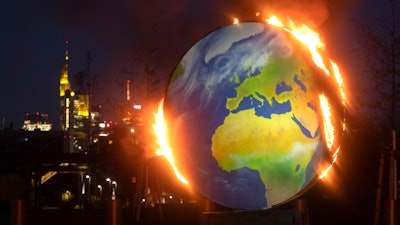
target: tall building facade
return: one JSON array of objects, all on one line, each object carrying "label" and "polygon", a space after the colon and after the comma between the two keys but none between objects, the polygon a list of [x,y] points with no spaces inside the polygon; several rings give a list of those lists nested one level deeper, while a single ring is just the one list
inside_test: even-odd
[{"label": "tall building facade", "polygon": [[74,137],[73,128],[73,103],[75,94],[72,90],[68,75],[68,62],[69,58],[68,51],[68,40],[66,43],[65,60],[61,67],[60,76],[59,92],[60,98],[60,106],[61,110],[60,117],[60,127],[64,134],[64,152],[73,152],[73,135]]},{"label": "tall building facade", "polygon": [[60,117],[60,127],[64,134],[65,143],[64,148],[64,152],[88,152],[96,139],[92,138],[97,135],[93,132],[98,126],[99,112],[95,109],[90,109],[90,93],[75,93],[69,80],[69,76],[68,65],[69,61],[68,48],[68,40],[66,42],[65,60],[61,67],[59,88],[60,94],[60,106],[61,110]]}]

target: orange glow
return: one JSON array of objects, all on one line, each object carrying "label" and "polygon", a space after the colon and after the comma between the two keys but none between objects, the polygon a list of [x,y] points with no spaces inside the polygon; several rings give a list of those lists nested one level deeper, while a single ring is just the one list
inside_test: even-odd
[{"label": "orange glow", "polygon": [[310,53],[312,54],[312,58],[317,67],[321,68],[329,77],[330,73],[326,66],[323,59],[317,50],[324,48],[324,45],[319,38],[319,34],[311,29],[307,26],[303,24],[300,26],[296,26],[293,21],[289,21],[289,27],[284,26],[282,22],[280,22],[278,18],[274,16],[274,17],[267,19],[267,23],[275,26],[279,26],[293,35],[301,42],[306,45],[309,49]]},{"label": "orange glow", "polygon": [[345,93],[343,89],[343,81],[341,77],[341,75],[339,69],[339,68],[336,63],[335,63],[331,61],[331,64],[333,69],[334,75],[338,84],[340,93],[342,98],[342,104],[345,105],[345,102],[346,98]]},{"label": "orange glow", "polygon": [[332,168],[334,163],[336,162],[339,150],[340,150],[340,147],[338,147],[334,153],[332,157],[332,163],[320,173],[319,178],[321,179],[325,177],[329,172]]},{"label": "orange glow", "polygon": [[[314,63],[318,68],[322,69],[327,76],[330,76],[332,72],[335,77],[339,90],[343,107],[345,104],[345,93],[343,89],[343,81],[340,74],[339,68],[336,63],[331,60],[327,60],[330,64],[326,65],[324,60],[319,51],[325,47],[324,43],[322,43],[317,32],[314,31],[304,24],[300,26],[296,26],[293,21],[289,20],[289,25],[285,26],[275,15],[266,20],[268,24],[279,27],[290,33],[294,36],[301,42],[307,46],[311,54]],[[320,93],[319,97],[323,120],[323,126],[326,144],[329,151],[332,152],[332,147],[334,143],[335,137],[335,128],[331,120],[332,116],[328,100],[325,95],[321,94]],[[335,151],[332,156],[332,160],[331,164],[320,173],[319,178],[322,178],[327,175],[336,161],[340,146]],[[343,122],[342,129],[345,130],[345,125]]]},{"label": "orange glow", "polygon": [[159,104],[158,109],[158,113],[154,114],[155,120],[155,124],[154,122],[153,127],[154,131],[158,138],[157,143],[159,147],[160,148],[156,150],[156,155],[159,156],[164,156],[169,162],[174,171],[176,176],[182,183],[187,184],[188,184],[188,182],[179,171],[176,166],[175,164],[173,155],[172,150],[168,143],[167,135],[167,129],[164,118],[163,105],[163,99]]},{"label": "orange glow", "polygon": [[331,117],[332,115],[330,111],[330,108],[328,100],[325,95],[321,94],[319,96],[321,110],[322,112],[323,120],[324,132],[325,136],[326,144],[329,150],[331,149],[334,141],[334,126],[332,123]]},{"label": "orange glow", "polygon": [[268,19],[267,20],[266,22],[271,25],[278,26],[276,27],[281,27],[283,28],[284,26],[279,20],[277,17],[274,16]]},{"label": "orange glow", "polygon": [[239,22],[240,21],[236,18],[234,18],[234,20],[233,24],[238,24]]}]

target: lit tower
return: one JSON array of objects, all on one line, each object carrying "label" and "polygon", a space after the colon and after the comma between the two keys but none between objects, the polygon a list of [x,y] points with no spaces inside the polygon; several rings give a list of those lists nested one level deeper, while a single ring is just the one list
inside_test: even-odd
[{"label": "lit tower", "polygon": [[68,51],[68,41],[67,39],[65,43],[66,45],[65,58],[65,62],[62,64],[60,78],[60,88],[59,86],[60,92],[60,97],[64,97],[65,95],[65,91],[67,90],[71,90],[71,86],[68,77],[68,58],[69,60]]},{"label": "lit tower", "polygon": [[60,90],[60,108],[61,106],[60,123],[61,129],[65,132],[64,137],[65,135],[65,144],[64,149],[67,151],[71,151],[72,145],[71,143],[73,139],[72,121],[73,119],[73,101],[74,93],[71,88],[71,85],[68,78],[68,62],[69,58],[68,53],[68,40],[66,40],[65,62],[61,65],[60,84],[59,88]]}]

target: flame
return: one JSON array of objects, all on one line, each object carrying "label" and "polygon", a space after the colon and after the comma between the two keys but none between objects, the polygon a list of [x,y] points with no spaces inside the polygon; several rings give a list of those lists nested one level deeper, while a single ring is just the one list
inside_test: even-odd
[{"label": "flame", "polygon": [[284,28],[283,22],[282,24],[279,19],[275,16],[274,16],[266,20],[266,21],[268,24],[283,28]]},{"label": "flame", "polygon": [[319,97],[321,110],[323,115],[324,132],[326,141],[326,146],[327,144],[328,149],[331,149],[334,141],[334,125],[332,124],[330,108],[328,100],[324,94],[320,94]]},{"label": "flame", "polygon": [[233,24],[238,24],[239,22],[238,18],[234,18]]},{"label": "flame", "polygon": [[327,175],[332,168],[337,159],[339,151],[340,151],[340,147],[338,147],[335,151],[333,155],[331,164],[320,173],[319,178],[321,179]]},{"label": "flame", "polygon": [[182,183],[187,184],[188,184],[188,182],[179,171],[176,166],[175,163],[171,148],[168,143],[167,135],[167,129],[164,118],[163,105],[163,99],[158,106],[158,112],[154,115],[155,119],[155,123],[153,125],[153,129],[158,138],[157,143],[159,147],[160,148],[156,150],[156,155],[159,156],[164,156],[169,162],[174,171],[176,176]]},{"label": "flame", "polygon": [[333,69],[334,75],[339,87],[339,89],[341,96],[342,100],[342,104],[345,105],[345,102],[346,98],[345,93],[343,89],[343,80],[342,80],[339,68],[336,63],[335,64],[332,60],[331,63]]},{"label": "flame", "polygon": [[274,16],[266,20],[268,24],[277,26],[282,28],[290,33],[296,37],[299,41],[303,43],[308,47],[311,54],[312,54],[312,58],[317,67],[321,68],[329,77],[330,73],[328,69],[325,65],[324,61],[321,55],[319,54],[318,49],[322,49],[325,45],[321,41],[318,33],[314,31],[307,26],[303,24],[297,28],[293,21],[289,20],[289,26],[285,27],[281,21],[275,16]]},{"label": "flame", "polygon": [[[345,101],[346,97],[343,88],[343,81],[340,73],[339,68],[336,63],[331,60],[327,60],[330,64],[326,65],[326,62],[323,58],[319,52],[319,50],[325,47],[324,43],[320,39],[319,34],[311,29],[307,25],[296,26],[293,21],[289,20],[289,25],[285,26],[276,16],[273,16],[266,20],[268,24],[279,27],[290,33],[294,36],[301,42],[307,46],[311,54],[313,62],[316,66],[324,71],[325,75],[329,76],[333,73],[337,83],[342,101],[342,104],[345,105]],[[328,100],[325,95],[321,94],[319,96],[321,110],[323,115],[323,122],[325,138],[328,149],[332,152],[332,147],[335,140],[334,131],[334,127],[332,123],[331,116],[330,108]],[[341,148],[337,147],[332,156],[332,160],[331,164],[320,173],[319,178],[323,178],[330,171],[337,159],[338,152]],[[342,128],[344,131],[345,125],[343,122]]]},{"label": "flame", "polygon": [[[324,132],[327,148],[328,148],[330,152],[333,145],[335,137],[334,136],[335,127],[334,126],[331,119],[331,115],[330,106],[327,98],[324,94],[320,94],[319,96],[320,104],[321,109],[323,118],[323,124]],[[323,169],[319,176],[320,180],[321,179],[327,175],[332,168],[337,159],[337,156],[340,149],[340,147],[338,147],[335,151],[332,156],[332,161],[330,165],[327,168]]]}]

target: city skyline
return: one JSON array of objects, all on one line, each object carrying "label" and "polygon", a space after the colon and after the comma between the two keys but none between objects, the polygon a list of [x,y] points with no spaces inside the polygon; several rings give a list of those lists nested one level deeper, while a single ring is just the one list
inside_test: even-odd
[{"label": "city skyline", "polygon": [[[291,17],[315,23],[317,29],[325,39],[328,51],[341,66],[349,89],[353,89],[351,80],[354,75],[360,73],[359,63],[349,52],[351,48],[356,48],[354,25],[352,19],[356,19],[367,22],[385,13],[381,8],[390,6],[389,2],[381,4],[369,0],[350,3],[343,1],[307,1],[295,3],[291,1],[247,1],[245,4],[239,1],[199,2],[201,1],[152,1],[147,3],[118,1],[113,3],[101,2],[61,1],[55,2],[43,0],[39,4],[24,1],[12,2],[3,2],[0,13],[2,32],[6,35],[1,35],[0,40],[5,48],[0,55],[0,108],[1,128],[7,128],[13,124],[13,129],[20,129],[26,113],[49,113],[49,121],[55,124],[54,129],[59,128],[59,101],[58,90],[60,69],[64,59],[65,41],[69,40],[69,74],[73,86],[73,76],[89,67],[91,76],[96,76],[96,87],[94,91],[92,104],[104,104],[104,119],[116,119],[115,106],[125,98],[123,85],[126,79],[133,79],[132,100],[143,101],[144,90],[140,90],[148,73],[157,80],[154,102],[162,98],[171,73],[185,51],[198,40],[216,28],[231,24],[236,16],[241,21],[259,20],[254,13],[268,11],[287,12]],[[92,59],[86,59],[89,51]],[[282,9],[283,5],[290,6]],[[371,12],[370,7],[376,9]]]}]

